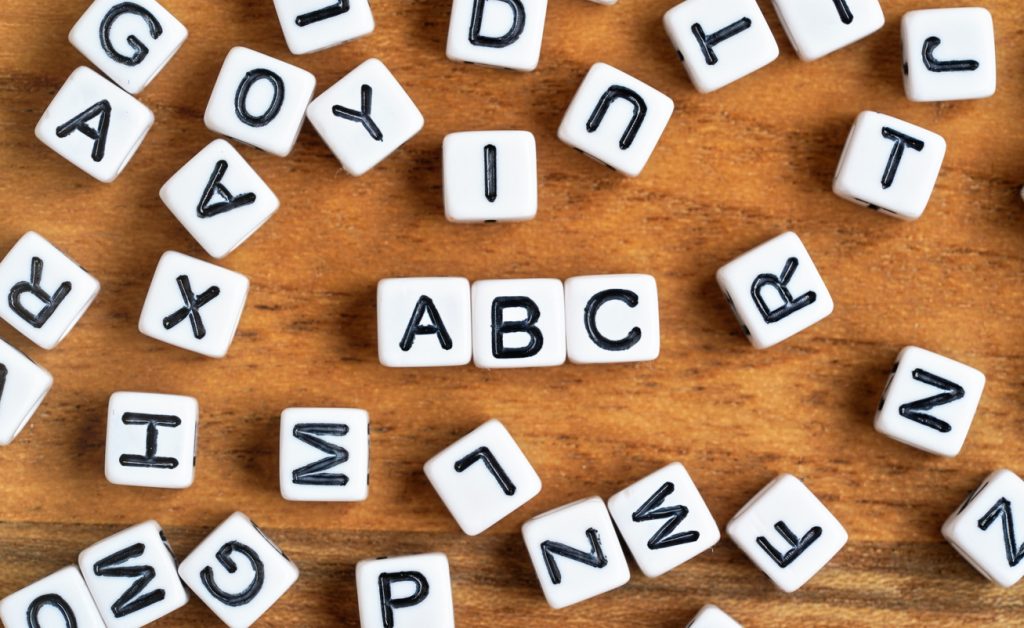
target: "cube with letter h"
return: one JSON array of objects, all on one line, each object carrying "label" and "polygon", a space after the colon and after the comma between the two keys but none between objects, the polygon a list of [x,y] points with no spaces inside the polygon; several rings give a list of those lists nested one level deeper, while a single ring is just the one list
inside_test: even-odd
[{"label": "cube with letter h", "polygon": [[973,567],[990,580],[1003,587],[1014,586],[1024,575],[1024,527],[1019,526],[1024,517],[1024,480],[1010,470],[1002,469],[994,472],[985,479],[978,488],[969,495],[957,511],[950,516],[942,527],[942,535]]},{"label": "cube with letter h", "polygon": [[628,176],[637,177],[648,162],[670,119],[675,107],[672,99],[649,85],[607,64],[597,63],[591,67],[572,100],[558,129],[558,136],[561,141],[602,163]]},{"label": "cube with letter h", "polygon": [[455,628],[454,614],[448,558],[442,552],[408,556],[392,557],[360,561],[356,566],[355,572],[360,621],[361,628]]},{"label": "cube with letter h", "polygon": [[197,399],[188,396],[130,392],[118,392],[111,395],[108,408],[105,462],[105,473],[107,480],[114,484],[162,488],[187,488],[193,483],[196,454],[198,411]]},{"label": "cube with letter h", "polygon": [[368,495],[369,459],[369,415],[365,410],[338,408],[288,408],[281,414],[280,445],[280,488],[283,498],[292,501],[310,501],[333,502],[364,501]]},{"label": "cube with letter h", "polygon": [[462,530],[469,535],[478,535],[535,497],[541,491],[541,480],[518,445],[503,424],[497,420],[490,420],[431,458],[424,466],[424,472]]},{"label": "cube with letter h", "polygon": [[537,516],[523,525],[522,532],[528,552],[548,604],[555,609],[563,608],[625,585],[630,579],[629,568],[607,508],[599,496],[578,501]]},{"label": "cube with letter h", "polygon": [[718,283],[742,326],[744,333],[756,348],[764,349],[779,343],[827,317],[833,311],[833,301],[809,254],[796,233],[787,232],[756,247],[720,268],[716,275]]}]

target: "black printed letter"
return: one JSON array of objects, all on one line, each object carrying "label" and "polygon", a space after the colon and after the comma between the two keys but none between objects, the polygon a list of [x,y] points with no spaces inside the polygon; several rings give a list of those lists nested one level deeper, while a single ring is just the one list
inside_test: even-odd
[{"label": "black printed letter", "polygon": [[[245,124],[252,127],[261,127],[265,126],[275,119],[282,107],[285,95],[285,86],[281,77],[272,71],[265,69],[256,69],[246,73],[236,92],[235,103],[236,116]],[[247,102],[249,92],[253,85],[262,80],[269,81],[273,89],[273,96],[265,112],[257,116],[252,114],[248,111]]]},{"label": "black printed letter", "polygon": [[241,591],[237,593],[228,593],[222,590],[214,581],[213,568],[209,566],[204,567],[200,573],[200,579],[204,587],[219,601],[228,606],[235,607],[242,606],[250,602],[258,595],[264,583],[264,564],[256,552],[249,547],[238,541],[232,541],[225,544],[217,551],[216,558],[229,574],[235,573],[238,567],[231,557],[233,553],[241,554],[248,560],[254,572],[252,581]]},{"label": "black printed letter", "polygon": [[657,550],[697,541],[700,536],[699,531],[690,531],[672,534],[688,514],[688,508],[682,505],[666,507],[661,507],[666,497],[674,492],[674,483],[666,482],[645,502],[631,515],[634,522],[653,521],[661,519],[667,520],[647,542],[648,549]]},{"label": "black printed letter", "polygon": [[[33,327],[40,328],[45,324],[72,289],[72,284],[66,281],[61,283],[56,292],[51,296],[40,287],[43,269],[43,261],[37,257],[31,259],[30,280],[16,283],[9,292],[8,304],[12,310]],[[21,302],[22,295],[27,293],[43,303],[44,307],[37,313],[30,312]]]},{"label": "black printed letter", "polygon": [[[215,165],[213,172],[205,188],[197,207],[197,213],[200,218],[209,218],[255,202],[257,196],[253,193],[245,193],[234,197],[221,181],[229,168],[226,160],[219,160]],[[222,201],[211,202],[216,194]]]},{"label": "black printed letter", "polygon": [[[378,580],[379,592],[383,624],[385,628],[394,628],[395,624],[394,613],[396,609],[412,607],[422,602],[429,594],[429,583],[422,573],[414,572],[380,573]],[[411,582],[416,586],[415,591],[410,597],[394,599],[392,595],[392,585],[398,582]]]},{"label": "black printed letter", "polygon": [[345,486],[348,482],[348,476],[341,473],[332,474],[325,471],[347,461],[349,457],[346,449],[322,439],[321,436],[329,436],[340,437],[349,433],[348,425],[338,424],[330,424],[304,423],[295,425],[292,432],[295,438],[327,454],[325,458],[306,465],[292,472],[293,483],[301,485],[334,486]]},{"label": "black printed letter", "polygon": [[464,471],[478,460],[482,462],[498,483],[502,490],[506,495],[511,496],[516,493],[516,487],[503,469],[497,461],[490,449],[486,447],[480,447],[454,463],[454,467],[455,471],[460,473]]},{"label": "black printed letter", "polygon": [[817,526],[812,527],[802,538],[798,538],[784,522],[778,521],[773,528],[790,544],[791,548],[784,554],[780,553],[764,536],[757,537],[756,542],[781,568],[785,568],[798,558],[803,552],[821,536],[823,530]]},{"label": "black printed letter", "polygon": [[1000,498],[996,503],[978,522],[979,528],[985,532],[997,518],[1001,518],[1004,544],[1007,561],[1010,567],[1016,567],[1024,557],[1024,547],[1018,547],[1015,540],[1015,532],[1013,522],[1011,502],[1004,498]]},{"label": "black printed letter", "polygon": [[[535,302],[527,297],[498,297],[493,300],[491,313],[492,325],[492,355],[498,359],[512,359],[532,357],[540,352],[543,347],[544,341],[542,331],[536,326],[541,314]],[[504,335],[512,333],[525,333],[530,336],[530,340],[525,346],[517,348],[506,348],[504,344]],[[526,318],[520,321],[504,321],[504,311],[511,308],[521,308],[526,310]]]},{"label": "black printed letter", "polygon": [[485,185],[485,196],[488,201],[493,203],[497,197],[497,168],[496,170],[497,149],[494,145],[489,144],[484,147],[484,163]]},{"label": "black printed letter", "polygon": [[714,46],[738,34],[751,27],[753,21],[745,17],[707,36],[699,23],[694,23],[691,29],[699,44],[708,65],[714,65],[718,63],[718,58],[714,51]]},{"label": "black printed letter", "polygon": [[950,424],[927,413],[931,409],[960,399],[965,396],[965,390],[957,384],[921,369],[915,369],[912,373],[913,379],[942,390],[942,393],[924,399],[901,405],[898,412],[903,417],[922,424],[943,433],[950,432],[951,428]]},{"label": "black printed letter", "polygon": [[488,0],[474,0],[473,13],[470,28],[469,39],[472,45],[495,48],[504,48],[516,42],[523,33],[526,18],[524,6],[520,0],[497,0],[507,5],[513,13],[513,22],[509,30],[499,37],[485,36],[481,34],[485,7]]},{"label": "black printed letter", "polygon": [[596,529],[590,527],[585,533],[591,545],[591,549],[588,553],[563,544],[545,540],[541,545],[541,550],[549,576],[553,584],[560,584],[562,577],[554,556],[560,556],[598,569],[603,568],[609,563],[603,552],[599,535]]},{"label": "black printed letter", "polygon": [[93,568],[95,575],[109,577],[135,578],[134,583],[110,606],[114,617],[121,618],[161,601],[165,598],[165,589],[157,589],[146,594],[139,596],[142,592],[156,576],[155,569],[148,565],[118,567],[130,559],[142,556],[145,551],[145,545],[140,542],[113,554],[97,562]]},{"label": "black printed letter", "polygon": [[645,118],[647,110],[647,105],[641,96],[631,89],[617,85],[613,85],[603,94],[587,122],[587,131],[593,133],[598,129],[611,104],[617,99],[624,99],[633,105],[633,114],[620,139],[619,143],[620,149],[625,150],[629,148],[634,140]]},{"label": "black printed letter", "polygon": [[854,17],[850,8],[847,0],[833,0],[833,1],[843,24],[852,24]]},{"label": "black printed letter", "polygon": [[884,126],[881,132],[884,138],[894,141],[894,143],[881,182],[883,189],[887,189],[893,184],[895,177],[906,147],[909,147],[916,151],[922,151],[925,145],[923,141],[904,134]]},{"label": "black printed letter", "polygon": [[145,455],[123,454],[118,458],[121,465],[127,467],[137,467],[163,469],[176,469],[180,462],[174,457],[157,457],[158,433],[158,427],[178,427],[181,423],[181,419],[176,416],[127,412],[122,417],[122,422],[126,425],[147,425]]},{"label": "black printed letter", "polygon": [[923,44],[922,55],[924,64],[929,71],[934,72],[951,72],[974,71],[978,69],[980,65],[976,60],[952,60],[940,61],[934,57],[934,51],[941,43],[940,38],[933,36],[927,38]]},{"label": "black printed letter", "polygon": [[619,340],[613,340],[606,337],[598,330],[596,321],[598,312],[602,306],[610,301],[622,301],[631,308],[635,308],[638,304],[639,298],[637,294],[631,291],[622,289],[612,289],[600,292],[592,297],[584,308],[584,315],[585,327],[589,337],[600,348],[610,351],[622,351],[630,349],[640,341],[643,333],[637,326],[630,330],[624,338]]},{"label": "black printed letter", "polygon": [[301,15],[295,18],[295,22],[298,26],[303,27],[328,19],[341,15],[350,10],[350,4],[349,0],[337,0],[333,5]]},{"label": "black printed letter", "polygon": [[[442,349],[449,350],[453,348],[453,342],[433,301],[425,295],[421,295],[417,302],[400,344],[401,351],[410,351],[417,335],[436,335]],[[429,317],[430,325],[421,325],[424,316]]]},{"label": "black printed letter", "polygon": [[217,297],[220,293],[219,287],[213,286],[208,289],[197,297],[192,290],[189,278],[185,275],[180,275],[176,280],[182,297],[186,305],[163,319],[163,325],[165,329],[170,330],[185,319],[189,318],[195,339],[201,339],[205,337],[206,331],[199,309]]},{"label": "black printed letter", "polygon": [[149,53],[149,49],[134,35],[128,35],[127,42],[133,51],[130,57],[117,52],[110,39],[114,23],[121,15],[130,14],[139,16],[145,23],[152,38],[157,39],[162,35],[163,30],[161,25],[152,13],[137,4],[130,2],[122,2],[112,7],[100,22],[100,43],[103,50],[111,59],[120,64],[131,66],[135,66],[141,63]]},{"label": "black printed letter", "polygon": [[[771,274],[762,274],[755,278],[751,288],[751,295],[761,315],[767,323],[773,323],[781,320],[816,301],[816,293],[812,291],[794,299],[787,286],[797,268],[799,263],[797,258],[788,258],[781,275],[777,277]],[[769,308],[761,293],[764,288],[773,288],[785,303],[773,310]]]},{"label": "black printed letter", "polygon": [[[111,106],[108,101],[104,100],[93,105],[63,124],[57,127],[56,133],[59,138],[65,138],[77,131],[94,141],[91,156],[94,162],[100,162],[104,158],[111,114]],[[97,117],[99,118],[95,128],[89,126],[88,122]]]},{"label": "black printed letter", "polygon": [[41,628],[39,621],[39,614],[45,606],[50,606],[60,613],[64,621],[66,628],[77,628],[77,622],[76,617],[72,609],[65,599],[64,600],[59,594],[43,594],[31,602],[27,610],[27,620],[28,628]]},{"label": "black printed letter", "polygon": [[373,91],[371,86],[367,84],[363,84],[361,88],[361,108],[359,112],[352,109],[338,105],[332,106],[332,112],[335,116],[361,123],[364,127],[372,139],[376,141],[383,141],[383,134],[379,128],[371,117]]}]

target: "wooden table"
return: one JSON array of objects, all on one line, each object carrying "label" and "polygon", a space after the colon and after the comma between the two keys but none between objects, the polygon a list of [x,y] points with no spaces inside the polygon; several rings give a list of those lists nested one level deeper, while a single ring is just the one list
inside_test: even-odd
[{"label": "wooden table", "polygon": [[[38,350],[4,324],[0,336],[25,350],[55,375],[54,390],[21,436],[0,455],[0,596],[75,561],[80,549],[128,525],[155,517],[182,558],[232,510],[248,512],[302,569],[298,584],[264,617],[264,625],[357,625],[354,563],[368,557],[443,550],[451,561],[457,621],[464,626],[680,626],[709,601],[750,625],[1010,624],[1024,609],[1020,589],[1002,590],[984,580],[943,541],[938,528],[968,490],[996,467],[1020,470],[1024,363],[1021,321],[1024,226],[1019,188],[1024,178],[1024,65],[1023,10],[1016,0],[986,0],[997,25],[1000,87],[994,99],[917,105],[904,98],[898,18],[909,9],[963,4],[955,0],[885,1],[888,23],[879,34],[816,63],[798,62],[767,2],[762,2],[783,52],[771,66],[713,95],[700,95],[690,86],[661,27],[661,16],[675,0],[625,0],[612,8],[577,0],[551,2],[540,68],[528,74],[451,63],[444,58],[449,3],[436,0],[375,0],[376,31],[371,37],[299,59],[288,54],[270,0],[167,0],[166,4],[191,30],[186,46],[140,98],[156,112],[157,124],[124,174],[112,185],[98,184],[43,147],[32,135],[37,118],[72,69],[86,63],[65,37],[88,2],[8,1],[0,18],[0,138],[0,249],[6,250],[28,229],[38,230],[102,281],[100,297],[68,338],[53,352]],[[218,362],[143,338],[136,324],[155,264],[164,250],[203,253],[156,196],[161,183],[215,135],[203,127],[202,114],[223,57],[234,45],[246,45],[308,68],[324,89],[370,55],[385,60],[424,113],[427,127],[406,146],[361,179],[347,176],[308,124],[289,159],[241,149],[282,200],[282,211],[224,263],[252,279],[250,298],[230,355]],[[562,612],[546,607],[518,530],[533,515],[585,496],[610,494],[673,459],[686,463],[721,526],[763,485],[781,471],[800,475],[849,530],[850,543],[820,574],[795,595],[781,594],[729,541],[655,581],[635,573],[630,585]],[[639,271],[657,276],[661,294],[663,356],[656,363],[488,372],[476,369],[388,370],[376,362],[375,283],[392,276],[553,277]],[[905,224],[841,201],[829,187],[850,123],[865,108],[896,115],[944,135],[950,147],[934,196],[922,220]],[[788,228],[803,237],[837,304],[831,318],[776,348],[759,353],[748,345],[714,283],[714,270],[736,255]],[[962,455],[949,461],[905,447],[873,431],[873,412],[897,350],[914,343],[972,364],[989,376],[980,410]],[[589,65],[610,62],[672,96],[678,107],[643,176],[628,180],[584,158],[555,138],[561,116]],[[537,135],[541,187],[538,219],[524,224],[461,226],[444,222],[439,145],[447,132],[488,128],[528,129]],[[479,538],[464,537],[425,479],[420,466],[436,452],[490,416],[505,421],[545,481],[541,495]],[[103,458],[107,398],[118,389],[192,394],[202,405],[196,484],[184,491],[127,488],[104,481]],[[295,404],[368,408],[372,418],[371,498],[353,505],[288,503],[277,492],[278,414]],[[215,617],[195,599],[161,625],[209,625]]]}]

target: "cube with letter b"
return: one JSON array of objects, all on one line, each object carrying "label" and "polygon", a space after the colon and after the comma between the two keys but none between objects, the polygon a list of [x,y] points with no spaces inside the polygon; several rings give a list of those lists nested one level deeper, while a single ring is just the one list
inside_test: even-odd
[{"label": "cube with letter b", "polygon": [[481,368],[513,368],[558,366],[566,361],[564,290],[562,282],[556,279],[477,280],[472,286],[473,356],[475,365]]}]

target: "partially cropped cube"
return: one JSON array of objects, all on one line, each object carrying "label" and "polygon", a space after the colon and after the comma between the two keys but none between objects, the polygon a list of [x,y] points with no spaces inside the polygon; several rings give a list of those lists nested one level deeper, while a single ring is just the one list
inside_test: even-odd
[{"label": "partially cropped cube", "polygon": [[534,517],[521,527],[527,550],[547,602],[553,609],[560,609],[583,601],[625,585],[630,580],[630,571],[607,508],[599,496],[578,501]]},{"label": "partially cropped cube", "polygon": [[893,117],[866,110],[858,115],[850,132],[834,177],[833,190],[835,194],[857,204],[903,220],[915,220],[922,215],[930,199],[946,153],[946,141],[937,134]]},{"label": "partially cropped cube", "polygon": [[35,129],[36,137],[55,152],[94,178],[105,183],[112,182],[120,175],[142,143],[154,122],[154,115],[145,105],[88,67],[79,67],[71,74],[42,115]]},{"label": "partially cropped cube", "polygon": [[708,604],[701,608],[691,621],[687,624],[686,628],[743,628],[742,625],[718,607],[712,604]]},{"label": "partially cropped cube", "polygon": [[525,504],[541,491],[541,480],[512,436],[499,420],[489,420],[430,459],[424,466],[426,476],[464,533],[470,535],[480,534]]},{"label": "partially cropped cube", "polygon": [[671,98],[647,84],[607,64],[597,63],[591,67],[572,100],[558,129],[558,136],[561,141],[602,163],[628,176],[637,177],[647,164],[671,117],[675,107]]},{"label": "partially cropped cube", "polygon": [[71,30],[69,40],[84,56],[122,88],[132,94],[141,92],[175,55],[187,38],[188,32],[184,25],[155,0],[95,0]]},{"label": "partially cropped cube", "polygon": [[884,24],[885,18],[879,0],[834,0],[830,2],[819,0],[772,0],[787,35],[799,57],[805,61],[813,61],[854,43],[880,30]]},{"label": "partially cropped cube", "polygon": [[305,110],[311,100],[316,84],[316,77],[304,69],[244,47],[234,47],[227,54],[214,87],[204,115],[205,125],[211,130],[282,157],[288,156],[295,145],[304,120]]},{"label": "partially cropped cube", "polygon": [[1018,522],[1024,505],[1024,480],[1010,470],[1002,469],[994,472],[984,479],[979,486],[946,521],[942,527],[942,535],[974,568],[991,581],[1003,587],[1012,587],[1024,577],[1024,549],[1021,545],[1022,537],[1014,522],[1015,508]]},{"label": "partially cropped cube", "polygon": [[140,316],[139,331],[145,335],[169,344],[211,357],[220,358],[225,356],[232,342],[244,308],[250,281],[239,273],[178,253],[168,251],[161,257],[156,270]]},{"label": "partially cropped cube", "polygon": [[300,55],[320,51],[370,34],[376,28],[370,5],[369,0],[273,0],[287,46],[292,54]]},{"label": "partially cropped cube", "polygon": [[30,231],[21,237],[0,263],[0,294],[5,296],[0,307],[0,317],[37,345],[45,349],[53,349],[67,336],[95,299],[100,289],[100,283],[73,260],[37,233]]},{"label": "partially cropped cube", "polygon": [[355,573],[360,623],[364,628],[376,627],[393,628],[455,628],[450,572],[447,558],[442,552],[417,555],[381,558],[361,561],[356,564]]},{"label": "partially cropped cube", "polygon": [[765,349],[781,342],[827,317],[833,311],[833,301],[806,248],[795,233],[787,232],[756,247],[717,270],[717,281],[738,319],[745,335],[756,348]]},{"label": "partially cropped cube", "polygon": [[369,415],[365,410],[344,408],[295,408],[284,409],[281,416],[280,433],[279,478],[281,493],[285,500],[323,502],[355,502],[367,499],[369,478]]},{"label": "partially cropped cube", "polygon": [[238,151],[227,140],[217,139],[205,147],[175,173],[161,188],[159,194],[164,204],[207,253],[214,258],[224,258],[249,238],[276,212],[279,206],[278,198]]},{"label": "partially cropped cube", "polygon": [[477,131],[447,134],[443,142],[443,179],[445,214],[449,221],[467,223],[478,222],[523,221],[533,219],[537,213],[538,197],[536,143],[533,134],[527,131]]},{"label": "partially cropped cube", "polygon": [[50,626],[65,626],[75,628],[104,628],[104,623],[77,566],[68,566],[0,600],[0,622],[9,628],[44,628]]},{"label": "partially cropped cube", "polygon": [[204,539],[181,563],[178,569],[179,576],[222,622],[233,628],[245,628],[256,622],[299,578],[299,569],[245,514],[236,511]]},{"label": "partially cropped cube", "polygon": [[27,424],[46,396],[52,386],[53,378],[48,372],[14,347],[0,340],[0,446],[9,445]]},{"label": "partially cropped cube", "polygon": [[110,396],[108,407],[105,459],[105,476],[109,482],[120,485],[174,489],[191,487],[194,477],[198,428],[198,400],[189,396],[134,392],[117,392]]},{"label": "partially cropped cube", "polygon": [[777,477],[749,501],[726,526],[729,537],[783,592],[792,593],[801,587],[823,568],[847,542],[848,536],[842,525],[818,498],[798,479],[791,475],[784,474]]},{"label": "partially cropped cube", "polygon": [[907,97],[910,101],[929,102],[987,98],[995,93],[997,81],[995,39],[992,15],[987,9],[980,7],[959,7],[914,10],[904,14],[901,24],[901,34],[903,43],[904,85]]},{"label": "partially cropped cube", "polygon": [[522,71],[534,71],[539,62],[547,10],[548,0],[453,0],[447,40],[446,55],[450,60],[473,63]]}]

